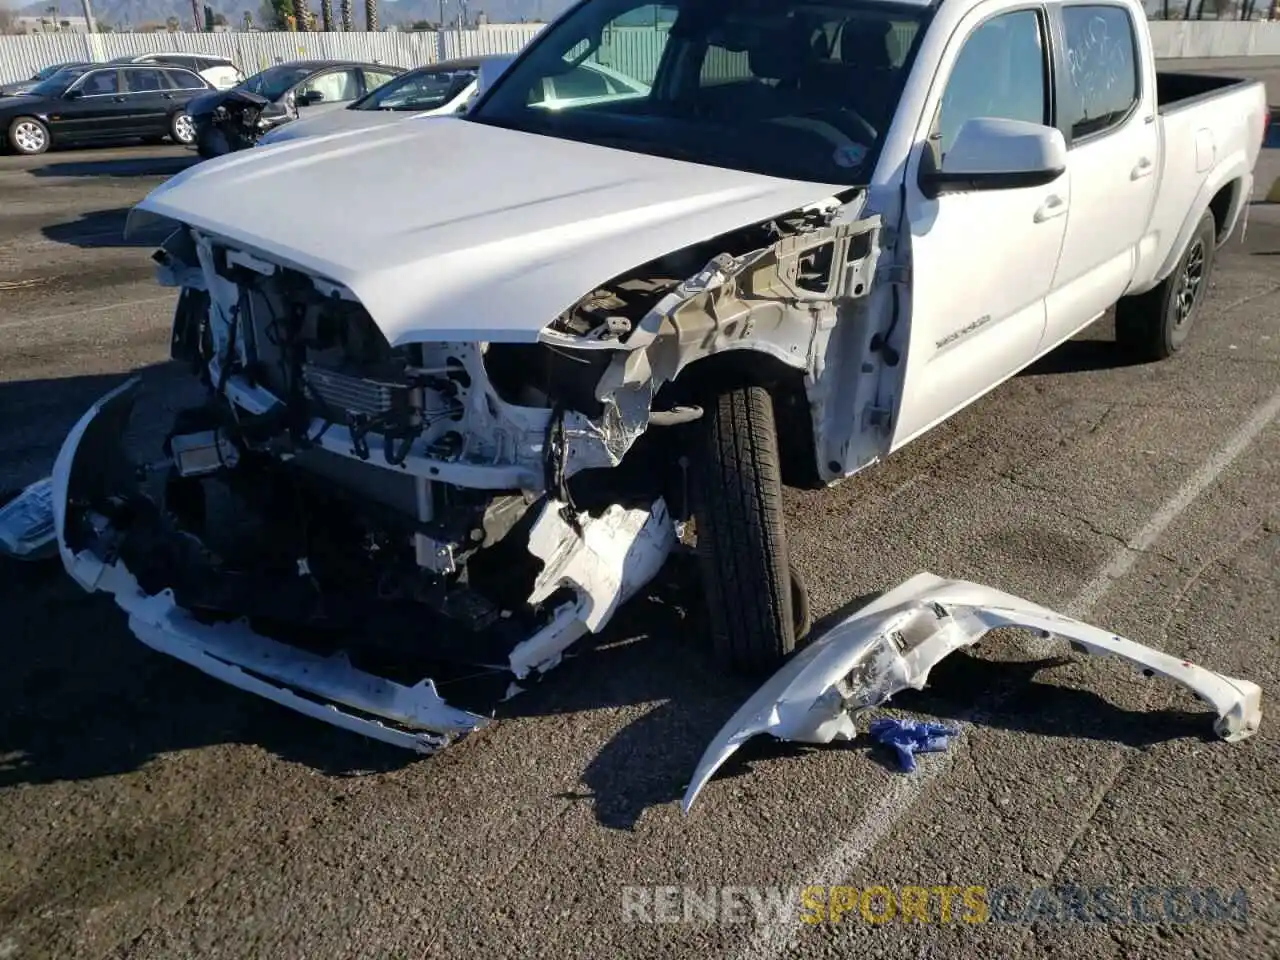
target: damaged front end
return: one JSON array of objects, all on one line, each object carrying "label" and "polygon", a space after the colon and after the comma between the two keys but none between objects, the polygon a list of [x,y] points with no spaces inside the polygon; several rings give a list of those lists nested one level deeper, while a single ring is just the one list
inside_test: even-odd
[{"label": "damaged front end", "polygon": [[[565,505],[550,500],[540,506],[527,545],[541,569],[530,573],[527,601],[517,610],[502,609],[463,585],[452,590],[416,575],[411,552],[397,547],[369,517],[327,515],[323,501],[286,467],[245,474],[252,491],[232,488],[237,507],[219,522],[248,527],[245,531],[215,530],[205,511],[212,509],[179,467],[169,472],[162,497],[147,491],[151,469],[131,462],[124,449],[125,433],[140,384],[135,378],[102,398],[82,417],[63,443],[51,480],[55,531],[64,567],[85,590],[108,592],[129,618],[130,629],[145,643],[231,684],[323,721],[423,754],[486,724],[486,717],[448,705],[430,678],[403,682],[362,669],[359,661],[413,663],[412,646],[463,659],[509,669],[518,677],[553,667],[568,644],[601,625],[618,606],[658,571],[675,539],[661,500],[647,510],[614,507],[597,516],[566,514]],[[228,445],[207,456],[223,459],[223,469],[241,470],[247,463]],[[173,461],[191,467],[190,448]]]},{"label": "damaged front end", "polygon": [[705,784],[747,739],[765,732],[781,740],[820,744],[855,738],[857,716],[907,689],[924,689],[933,666],[952,652],[973,645],[992,629],[1014,627],[1067,639],[1076,651],[1124,659],[1148,676],[1157,674],[1187,687],[1217,715],[1213,731],[1229,743],[1255,734],[1261,720],[1260,687],[1249,681],[1225,676],[1006,593],[971,582],[946,580],[921,572],[838,624],[791,659],[731,716],[703,753],[681,804],[686,814]]},{"label": "damaged front end", "polygon": [[202,117],[198,127],[198,148],[202,155],[210,157],[254,147],[265,133],[286,116],[270,116],[274,106],[270,100],[247,90],[234,89],[225,94],[207,117]]},{"label": "damaged front end", "polygon": [[[393,344],[350,288],[204,230],[181,226],[155,255],[162,283],[181,288],[171,343],[172,358],[189,364],[206,388],[205,402],[178,413],[165,440],[163,461],[140,466],[126,455],[125,436],[139,384],[133,381],[98,401],[69,435],[58,459],[51,491],[62,563],[84,589],[112,594],[140,640],[227,682],[350,730],[424,753],[485,723],[484,711],[463,710],[443,700],[426,664],[444,662],[522,678],[554,667],[571,643],[603,628],[618,607],[655,576],[676,544],[676,522],[688,515],[669,429],[701,415],[679,377],[688,366],[716,355],[761,358],[792,374],[811,404],[833,402],[819,388],[835,321],[869,291],[878,253],[878,218],[842,223],[834,200],[661,257],[597,288],[530,337],[497,342],[418,338]],[[870,321],[849,325],[870,336]]]}]

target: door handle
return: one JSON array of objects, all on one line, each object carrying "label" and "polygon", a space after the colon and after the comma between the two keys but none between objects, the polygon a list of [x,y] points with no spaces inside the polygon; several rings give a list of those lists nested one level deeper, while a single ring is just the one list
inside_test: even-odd
[{"label": "door handle", "polygon": [[1150,175],[1154,172],[1154,166],[1151,160],[1146,157],[1142,157],[1130,173],[1131,180],[1137,180]]},{"label": "door handle", "polygon": [[168,100],[172,100],[173,98],[172,94],[169,93],[165,93],[162,95],[164,99]]},{"label": "door handle", "polygon": [[1039,223],[1064,215],[1067,211],[1067,204],[1059,195],[1053,194],[1048,197],[1035,212],[1034,222]]},{"label": "door handle", "polygon": [[113,97],[113,102],[124,102],[124,97],[119,95]]}]

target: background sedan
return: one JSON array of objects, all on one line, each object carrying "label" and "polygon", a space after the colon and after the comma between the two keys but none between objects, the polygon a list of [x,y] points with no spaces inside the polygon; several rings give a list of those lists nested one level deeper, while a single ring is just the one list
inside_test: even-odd
[{"label": "background sedan", "polygon": [[12,150],[24,154],[40,154],[54,145],[132,138],[155,139],[169,138],[180,144],[194,143],[195,131],[185,108],[194,97],[212,90],[209,84],[195,73],[178,67],[104,64],[65,68],[20,96],[0,99],[0,125]]},{"label": "background sedan", "polygon": [[[308,116],[272,130],[258,142],[263,146],[287,140],[379,125],[400,120],[410,115],[428,116],[453,114],[465,110],[475,95],[483,56],[444,61],[407,71],[341,110],[333,110]],[[508,61],[513,57],[504,55],[488,59]]]}]

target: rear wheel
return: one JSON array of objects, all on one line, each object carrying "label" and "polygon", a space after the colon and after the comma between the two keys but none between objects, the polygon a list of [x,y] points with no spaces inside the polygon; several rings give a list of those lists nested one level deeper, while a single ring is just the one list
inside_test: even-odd
[{"label": "rear wheel", "polygon": [[733,669],[750,674],[772,670],[795,649],[797,629],[808,629],[808,605],[802,582],[792,576],[782,516],[780,465],[771,396],[761,387],[728,389],[709,404],[695,434],[691,463],[691,492],[697,539],[696,547],[703,579],[713,643],[717,656]]},{"label": "rear wheel", "polygon": [[1169,276],[1152,290],[1136,296],[1123,298],[1116,306],[1116,332],[1118,344],[1136,358],[1153,361],[1167,359],[1183,348],[1207,292],[1216,248],[1216,224],[1212,212],[1206,211],[1197,225],[1181,258]]},{"label": "rear wheel", "polygon": [[47,127],[39,120],[33,117],[17,117],[11,123],[8,130],[8,140],[11,147],[20,154],[33,155],[44,153],[50,147],[50,136]]},{"label": "rear wheel", "polygon": [[186,146],[194,143],[196,139],[196,132],[194,124],[190,117],[183,110],[172,115],[169,126],[171,139],[177,144]]}]

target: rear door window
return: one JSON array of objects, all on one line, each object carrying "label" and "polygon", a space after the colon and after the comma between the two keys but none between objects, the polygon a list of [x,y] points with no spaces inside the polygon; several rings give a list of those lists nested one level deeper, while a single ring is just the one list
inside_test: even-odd
[{"label": "rear door window", "polygon": [[169,86],[165,76],[167,72],[157,67],[133,67],[125,69],[126,92],[133,93],[154,93],[168,90]]},{"label": "rear door window", "polygon": [[1106,5],[1079,5],[1062,7],[1068,80],[1064,108],[1073,140],[1096,135],[1121,125],[1135,108],[1139,99],[1139,78],[1134,27],[1127,10],[1121,7]]},{"label": "rear door window", "polygon": [[388,72],[365,69],[363,71],[366,92],[374,91],[391,80],[396,75]]},{"label": "rear door window", "polygon": [[175,89],[183,90],[200,89],[206,89],[207,85],[199,75],[186,69],[173,68],[165,71]]}]

